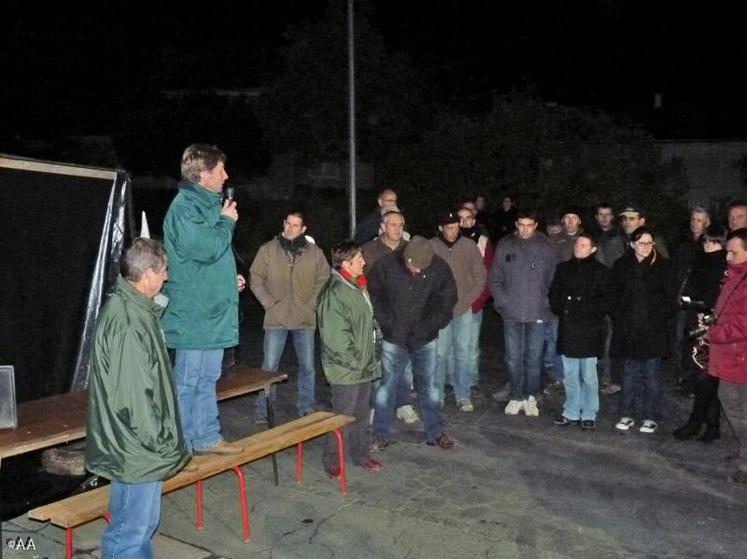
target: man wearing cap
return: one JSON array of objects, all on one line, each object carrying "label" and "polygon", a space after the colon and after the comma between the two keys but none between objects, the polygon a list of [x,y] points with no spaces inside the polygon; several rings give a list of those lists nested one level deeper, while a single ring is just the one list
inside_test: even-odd
[{"label": "man wearing cap", "polygon": [[439,217],[439,234],[430,241],[435,254],[441,257],[448,265],[456,282],[458,298],[452,312],[452,318],[440,331],[438,336],[436,380],[442,402],[447,369],[447,356],[453,346],[455,361],[453,380],[456,404],[460,411],[470,412],[474,409],[471,400],[472,375],[469,366],[469,353],[473,319],[471,309],[471,305],[481,294],[486,284],[487,275],[480,251],[473,240],[460,236],[460,218],[457,212],[449,211]]},{"label": "man wearing cap", "polygon": [[499,241],[489,276],[489,283],[494,300],[494,307],[504,321],[505,362],[510,385],[509,402],[505,409],[506,415],[517,415],[522,409],[527,416],[539,416],[536,398],[540,391],[540,378],[545,323],[551,316],[548,301],[548,293],[558,259],[557,248],[536,231],[538,223],[536,212],[523,210],[517,214],[516,233],[505,237]]},{"label": "man wearing cap", "polygon": [[[635,230],[640,227],[646,225],[647,222],[644,210],[639,206],[635,204],[627,204],[619,214],[621,225],[628,241],[630,241],[630,237]],[[656,251],[665,258],[669,258],[669,254],[663,240],[659,235],[655,235],[653,239],[655,243]]]},{"label": "man wearing cap", "polygon": [[434,254],[431,243],[423,237],[414,236],[402,252],[396,251],[382,258],[371,271],[368,284],[376,318],[380,324],[383,335],[382,354],[382,380],[375,397],[375,410],[373,451],[381,450],[387,445],[394,416],[396,386],[400,383],[408,361],[412,362],[419,407],[422,413],[427,444],[447,449],[453,448],[456,443],[445,431],[439,392],[435,379],[437,352],[436,347],[439,330],[449,323],[457,298],[457,287],[449,267],[443,259]]},{"label": "man wearing cap", "polygon": [[[402,213],[394,207],[383,214],[381,218],[381,232],[379,236],[363,245],[362,252],[365,263],[365,274],[369,275],[377,262],[383,257],[397,250],[403,250],[407,241],[404,236],[405,219]],[[413,385],[412,368],[408,366],[400,384],[396,395],[397,417],[408,423],[415,423],[419,421],[417,413],[410,403],[410,393]]]}]

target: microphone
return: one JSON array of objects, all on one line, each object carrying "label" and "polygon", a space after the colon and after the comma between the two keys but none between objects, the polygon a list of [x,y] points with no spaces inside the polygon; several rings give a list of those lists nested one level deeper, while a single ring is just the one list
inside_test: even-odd
[{"label": "microphone", "polygon": [[233,186],[230,186],[225,188],[224,192],[225,198],[230,200],[234,200],[235,190]]}]

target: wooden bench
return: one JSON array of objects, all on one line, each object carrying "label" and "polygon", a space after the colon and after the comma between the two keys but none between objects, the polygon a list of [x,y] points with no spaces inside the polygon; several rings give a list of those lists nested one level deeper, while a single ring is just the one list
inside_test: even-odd
[{"label": "wooden bench", "polygon": [[[0,429],[0,460],[22,454],[85,438],[86,434],[87,404],[87,391],[76,391],[21,403],[18,408],[18,427],[14,429]],[[287,373],[267,371],[247,366],[236,366],[224,377],[219,380],[216,387],[217,399],[220,401],[264,390],[268,391],[272,385],[287,380]]]},{"label": "wooden bench", "polygon": [[[163,482],[163,494],[197,483],[197,528],[203,528],[202,505],[202,481],[232,469],[238,475],[244,537],[245,541],[250,541],[250,534],[245,482],[241,466],[293,446],[298,447],[296,481],[301,484],[302,475],[303,443],[327,433],[334,433],[338,442],[341,493],[346,493],[346,480],[343,441],[340,429],[355,420],[351,417],[327,412],[317,412],[249,436],[234,442],[244,449],[239,455],[198,455],[193,459],[198,469],[192,472],[183,471]],[[105,486],[30,510],[28,514],[29,518],[40,521],[47,521],[66,530],[66,558],[71,559],[73,551],[72,529],[100,517],[108,518],[109,487]]]}]

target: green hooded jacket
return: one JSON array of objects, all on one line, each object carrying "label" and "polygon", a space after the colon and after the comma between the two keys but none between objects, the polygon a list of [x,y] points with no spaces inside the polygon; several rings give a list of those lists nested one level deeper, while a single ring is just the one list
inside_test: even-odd
[{"label": "green hooded jacket", "polygon": [[355,384],[374,380],[380,376],[380,369],[377,357],[377,343],[380,337],[367,291],[359,288],[341,276],[339,272],[333,270],[331,276],[320,293],[317,308],[318,324],[321,342],[321,360],[325,376],[330,384]]},{"label": "green hooded jacket", "polygon": [[238,294],[236,264],[231,245],[235,223],[230,217],[220,215],[222,195],[186,181],[179,184],[179,192],[170,205],[163,224],[164,244],[168,256],[169,280],[163,291],[170,301],[162,321],[167,347],[178,349],[221,349],[238,345]]},{"label": "green hooded jacket", "polygon": [[120,277],[102,311],[97,324],[91,360],[91,372],[88,393],[88,419],[85,461],[88,470],[103,477],[127,483],[147,482],[163,480],[178,472],[190,457],[182,434],[177,405],[172,371],[159,322],[163,308],[137,290],[128,282]]}]

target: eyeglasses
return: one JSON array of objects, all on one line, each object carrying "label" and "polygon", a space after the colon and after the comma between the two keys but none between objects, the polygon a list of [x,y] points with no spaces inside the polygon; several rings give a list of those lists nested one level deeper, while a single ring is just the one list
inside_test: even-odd
[{"label": "eyeglasses", "polygon": [[633,244],[635,244],[640,247],[650,247],[654,246],[655,243],[653,242],[649,242],[637,241]]}]

